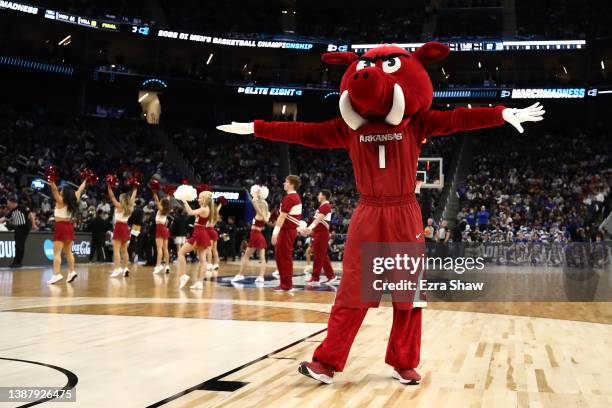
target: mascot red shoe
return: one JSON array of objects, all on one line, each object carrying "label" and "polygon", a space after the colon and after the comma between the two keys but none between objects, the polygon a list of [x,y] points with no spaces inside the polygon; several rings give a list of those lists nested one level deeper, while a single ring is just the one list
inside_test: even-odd
[{"label": "mascot red shoe", "polygon": [[[366,243],[423,242],[421,212],[414,194],[418,159],[422,145],[428,137],[496,126],[509,122],[522,133],[521,122],[543,120],[544,110],[537,103],[525,109],[511,109],[500,106],[489,108],[457,108],[451,111],[432,111],[433,86],[423,64],[444,59],[449,53],[448,46],[430,41],[412,53],[395,46],[383,46],[372,49],[361,56],[351,52],[325,53],[322,58],[325,63],[349,65],[341,81],[339,106],[341,117],[321,123],[275,122],[234,123],[217,127],[226,132],[242,134],[254,133],[256,137],[304,145],[315,148],[345,148],[352,161],[360,201],[352,216],[345,248],[341,283],[329,318],[327,337],[315,351],[312,362],[303,362],[298,369],[301,373],[325,383],[331,383],[334,373],[343,370],[353,341],[369,307],[375,307],[379,304],[362,297],[361,244]],[[418,384],[420,377],[415,370],[420,361],[421,308],[419,303],[393,301],[393,322],[385,360],[393,368],[392,377],[405,384]]]}]

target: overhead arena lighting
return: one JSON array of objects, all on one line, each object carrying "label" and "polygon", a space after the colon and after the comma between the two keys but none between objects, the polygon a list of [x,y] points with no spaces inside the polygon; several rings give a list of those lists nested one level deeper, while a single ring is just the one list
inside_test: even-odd
[{"label": "overhead arena lighting", "polygon": [[60,41],[59,40],[58,45],[68,45],[71,41],[71,35],[68,35]]},{"label": "overhead arena lighting", "polygon": [[138,101],[139,103],[143,101],[149,94],[148,92],[146,93],[138,99]]}]

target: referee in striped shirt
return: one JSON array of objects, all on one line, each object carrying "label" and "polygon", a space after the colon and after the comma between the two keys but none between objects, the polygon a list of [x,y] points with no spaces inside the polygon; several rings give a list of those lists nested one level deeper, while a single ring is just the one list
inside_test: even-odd
[{"label": "referee in striped shirt", "polygon": [[31,213],[29,209],[24,206],[19,204],[17,196],[10,196],[7,201],[7,208],[10,210],[7,219],[7,224],[8,228],[14,230],[15,248],[15,256],[13,262],[9,267],[17,268],[21,267],[24,254],[25,244],[27,238],[33,225],[35,225],[33,213]]}]

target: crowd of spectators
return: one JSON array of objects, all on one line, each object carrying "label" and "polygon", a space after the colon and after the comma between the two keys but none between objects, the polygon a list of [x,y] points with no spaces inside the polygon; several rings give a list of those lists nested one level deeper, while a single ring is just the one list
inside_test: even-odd
[{"label": "crowd of spectators", "polygon": [[456,215],[462,239],[471,241],[488,240],[526,239],[533,242],[580,241],[592,241],[603,232],[596,228],[610,208],[610,187],[612,180],[612,169],[610,165],[610,139],[606,128],[594,126],[590,129],[567,128],[547,131],[537,137],[522,138],[519,144],[514,137],[495,136],[495,143],[490,143],[490,138],[482,137],[478,142],[471,172],[458,193],[463,209]]},{"label": "crowd of spectators", "polygon": [[32,112],[20,111],[6,107],[0,111],[0,170],[0,199],[4,204],[9,194],[14,194],[35,213],[37,222],[36,229],[52,231],[54,223],[52,201],[48,187],[36,188],[31,184],[33,180],[42,178],[45,169],[50,165],[57,166],[60,186],[68,183],[80,184],[80,170],[88,167],[101,178],[97,185],[88,186],[80,202],[80,213],[76,223],[76,230],[85,230],[90,220],[95,217],[97,210],[103,210],[102,217],[108,219],[112,212],[103,178],[107,173],[115,172],[123,181],[133,175],[139,175],[144,184],[154,177],[162,181],[179,181],[179,172],[165,161],[166,153],[160,144],[150,134],[151,129],[141,122],[114,120],[109,121],[51,115],[43,111]]}]

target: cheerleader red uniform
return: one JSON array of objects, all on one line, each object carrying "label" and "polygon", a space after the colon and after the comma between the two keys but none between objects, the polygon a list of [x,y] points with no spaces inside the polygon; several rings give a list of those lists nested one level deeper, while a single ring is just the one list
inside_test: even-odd
[{"label": "cheerleader red uniform", "polygon": [[330,235],[329,224],[331,221],[331,216],[332,208],[330,203],[326,201],[320,205],[315,215],[315,217],[319,214],[325,215],[321,222],[315,226],[312,236],[312,244],[314,256],[314,262],[312,274],[312,278],[314,281],[318,281],[320,276],[321,270],[323,270],[328,280],[332,280],[335,276],[328,253],[329,247],[329,241]]},{"label": "cheerleader red uniform", "polygon": [[170,232],[168,228],[166,226],[167,216],[165,215],[160,214],[158,210],[155,218],[156,226],[155,235],[156,239],[158,238],[162,239],[166,239],[166,240],[170,238]]},{"label": "cheerleader red uniform", "polygon": [[[74,228],[72,222],[68,221],[55,221],[55,228],[53,237],[53,241],[74,241]],[[60,209],[55,208],[54,212],[54,216],[56,220],[59,218],[67,219],[71,219],[73,215],[68,212],[68,208],[66,206]]]},{"label": "cheerleader red uniform", "polygon": [[187,242],[192,245],[199,248],[206,248],[211,245],[211,241],[206,229],[206,224],[209,218],[205,217],[198,216],[194,225],[191,237]]},{"label": "cheerleader red uniform", "polygon": [[208,225],[207,223],[206,230],[207,232],[211,241],[218,241],[218,234],[214,227],[214,226],[209,223]]},{"label": "cheerleader red uniform", "polygon": [[117,208],[115,211],[115,224],[113,234],[113,240],[122,242],[123,243],[129,241],[131,236],[130,229],[127,223],[130,215],[125,214]]},{"label": "cheerleader red uniform", "polygon": [[262,231],[265,225],[265,221],[261,220],[253,219],[253,222],[247,247],[259,249],[263,249],[267,248],[267,243]]},{"label": "cheerleader red uniform", "polygon": [[301,220],[302,206],[301,198],[297,192],[291,192],[284,197],[281,203],[280,212],[287,213],[287,217],[279,233],[275,249],[275,255],[276,263],[280,276],[280,287],[284,290],[288,290],[292,289],[293,265],[293,255],[294,243],[297,236],[297,228]]}]

